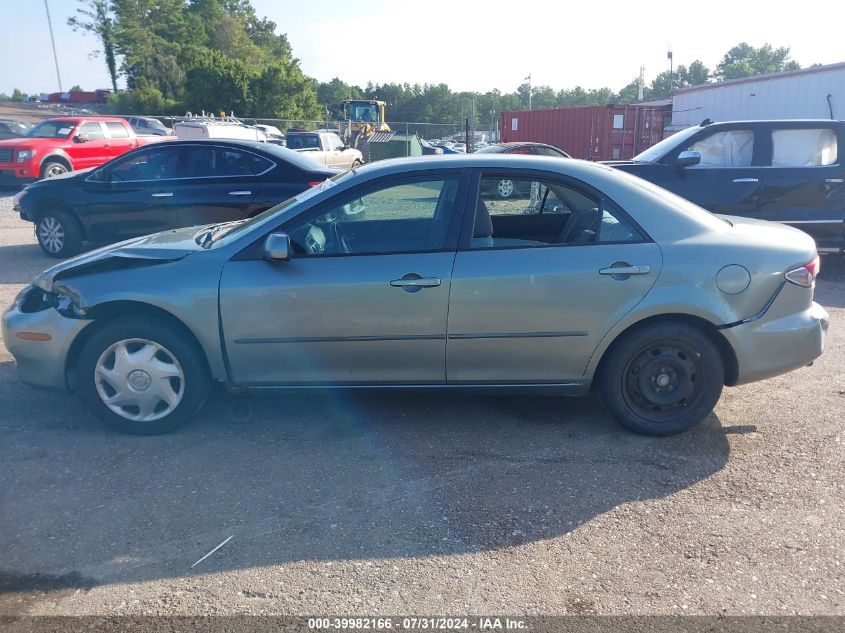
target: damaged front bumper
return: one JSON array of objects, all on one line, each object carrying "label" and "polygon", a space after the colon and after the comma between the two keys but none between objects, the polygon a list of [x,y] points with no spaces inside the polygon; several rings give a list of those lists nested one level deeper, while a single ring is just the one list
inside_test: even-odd
[{"label": "damaged front bumper", "polygon": [[74,340],[92,321],[87,319],[71,318],[62,315],[56,309],[51,308],[35,312],[23,312],[16,301],[2,316],[2,334],[5,345],[16,361],[18,376],[21,381],[35,387],[65,392],[70,390],[67,380],[67,361]]}]

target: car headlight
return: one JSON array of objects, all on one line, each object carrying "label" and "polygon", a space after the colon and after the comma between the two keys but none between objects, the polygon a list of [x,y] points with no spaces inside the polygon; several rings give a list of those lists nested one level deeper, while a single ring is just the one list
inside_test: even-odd
[{"label": "car headlight", "polygon": [[69,290],[63,289],[56,292],[48,292],[35,285],[29,285],[18,294],[14,302],[17,309],[24,313],[36,313],[53,307],[62,315],[69,318],[83,318],[84,312],[79,306],[79,298]]},{"label": "car headlight", "polygon": [[16,162],[21,163],[34,158],[36,153],[34,149],[21,149],[16,151]]}]

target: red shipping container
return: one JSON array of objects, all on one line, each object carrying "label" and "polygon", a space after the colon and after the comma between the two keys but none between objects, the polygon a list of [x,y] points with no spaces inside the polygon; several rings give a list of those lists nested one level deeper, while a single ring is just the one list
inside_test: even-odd
[{"label": "red shipping container", "polygon": [[500,113],[500,134],[502,142],[526,141],[546,143],[558,147],[574,157],[591,160],[610,160],[629,159],[663,139],[665,122],[671,117],[671,100],[655,102],[593,106],[586,106],[524,111],[508,111]]}]

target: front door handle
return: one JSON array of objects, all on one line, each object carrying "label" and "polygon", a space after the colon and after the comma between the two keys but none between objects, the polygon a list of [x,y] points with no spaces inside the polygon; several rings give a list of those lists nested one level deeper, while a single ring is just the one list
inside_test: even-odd
[{"label": "front door handle", "polygon": [[229,192],[229,195],[234,196],[245,196],[250,195],[253,193],[251,191],[245,190],[239,190],[237,191],[233,191]]},{"label": "front door handle", "polygon": [[389,281],[392,287],[398,287],[410,292],[416,292],[424,288],[437,287],[441,285],[441,279],[436,277],[422,277],[415,273],[408,273],[401,278]]},{"label": "front door handle", "polygon": [[172,197],[174,193],[170,192],[159,192],[151,194],[151,197],[160,198],[165,198]]},{"label": "front door handle", "polygon": [[842,184],[845,180],[845,179],[841,178],[829,178],[825,179],[825,182],[829,184]]},{"label": "front door handle", "polygon": [[612,266],[610,267],[599,269],[599,273],[603,275],[609,275],[613,276],[620,275],[647,275],[650,271],[650,266],[620,266],[616,267]]},{"label": "front door handle", "polygon": [[735,183],[755,183],[759,182],[758,178],[737,178],[732,180]]}]

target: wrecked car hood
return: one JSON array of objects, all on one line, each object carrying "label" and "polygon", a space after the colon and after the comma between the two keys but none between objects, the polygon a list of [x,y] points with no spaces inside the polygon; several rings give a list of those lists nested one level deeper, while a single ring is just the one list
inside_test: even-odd
[{"label": "wrecked car hood", "polygon": [[209,228],[196,226],[172,230],[132,239],[100,248],[69,259],[50,268],[40,274],[33,280],[33,284],[49,292],[53,290],[53,285],[57,280],[81,275],[90,272],[144,266],[176,261],[185,257],[191,253],[202,249],[196,241],[196,236]]}]

